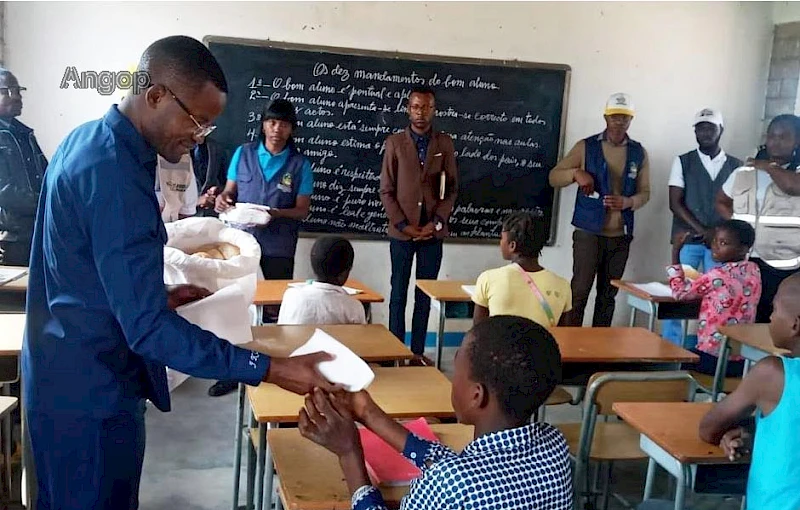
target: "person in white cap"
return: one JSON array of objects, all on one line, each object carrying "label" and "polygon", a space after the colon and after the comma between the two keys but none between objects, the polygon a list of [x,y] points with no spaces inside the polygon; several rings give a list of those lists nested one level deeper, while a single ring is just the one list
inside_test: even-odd
[{"label": "person in white cap", "polygon": [[[679,249],[679,262],[706,273],[718,264],[713,260],[709,246],[713,237],[714,227],[724,220],[715,209],[715,197],[733,171],[742,165],[742,161],[725,153],[720,146],[720,139],[724,130],[723,118],[719,111],[705,107],[695,115],[693,125],[698,148],[675,158],[669,178],[669,205],[673,215],[671,238],[673,250]],[[679,345],[684,342],[680,320],[664,321],[661,336]],[[681,249],[679,241],[688,231],[691,235]]]},{"label": "person in white cap", "polygon": [[615,306],[616,288],[611,285],[611,280],[621,278],[624,272],[634,231],[634,212],[646,204],[650,198],[648,154],[641,144],[629,138],[627,132],[636,111],[629,95],[617,92],[608,99],[604,114],[606,129],[601,133],[577,142],[567,155],[549,173],[550,186],[559,188],[568,186],[574,182],[579,185],[572,223],[576,228],[573,237],[573,277],[572,281],[573,307],[564,320],[570,325],[581,326],[592,285],[597,276],[597,294],[592,324],[595,328],[611,326]]}]

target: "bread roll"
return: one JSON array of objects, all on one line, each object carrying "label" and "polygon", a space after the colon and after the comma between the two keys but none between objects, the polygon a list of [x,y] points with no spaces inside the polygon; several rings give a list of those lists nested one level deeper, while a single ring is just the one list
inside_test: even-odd
[{"label": "bread roll", "polygon": [[203,258],[208,258],[220,260],[227,260],[240,254],[240,251],[238,247],[229,243],[211,243],[195,248],[191,254]]}]

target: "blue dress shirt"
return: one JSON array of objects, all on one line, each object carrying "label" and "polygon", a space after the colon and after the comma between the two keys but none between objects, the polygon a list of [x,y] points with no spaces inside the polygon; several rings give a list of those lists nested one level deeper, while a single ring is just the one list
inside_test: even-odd
[{"label": "blue dress shirt", "polygon": [[21,359],[25,403],[30,412],[62,418],[76,417],[106,418],[122,412],[135,412],[146,397],[164,412],[171,408],[164,365],[194,376],[211,379],[240,381],[253,385],[259,384],[269,368],[269,357],[239,348],[188,322],[167,308],[167,296],[163,279],[163,251],[166,235],[154,189],[157,153],[114,104],[104,117],[76,128],[61,142],[49,166],[39,203],[30,264],[26,330]]}]

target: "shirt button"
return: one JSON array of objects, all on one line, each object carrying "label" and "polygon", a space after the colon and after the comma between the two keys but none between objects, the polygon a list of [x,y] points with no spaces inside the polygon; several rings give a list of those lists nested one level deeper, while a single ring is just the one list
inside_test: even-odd
[{"label": "shirt button", "polygon": [[418,206],[420,206],[420,207],[424,204],[422,202],[418,202]]},{"label": "shirt button", "polygon": [[410,458],[415,459],[416,459],[417,455],[416,452],[411,452],[410,454]]}]

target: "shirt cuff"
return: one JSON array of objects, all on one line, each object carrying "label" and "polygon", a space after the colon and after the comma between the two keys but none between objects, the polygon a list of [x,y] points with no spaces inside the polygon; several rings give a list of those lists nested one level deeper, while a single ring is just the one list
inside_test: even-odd
[{"label": "shirt cuff", "polygon": [[353,510],[372,510],[385,508],[385,505],[382,496],[377,488],[371,485],[365,485],[356,489],[351,498],[351,503]]},{"label": "shirt cuff", "polygon": [[409,433],[407,437],[406,443],[402,454],[419,468],[423,468],[431,446],[431,442],[420,438],[413,433]]},{"label": "shirt cuff", "polygon": [[258,386],[264,379],[270,368],[270,356],[266,354],[255,351],[246,350],[241,348],[235,347],[235,356],[232,364],[230,380],[240,381],[252,386]]}]

